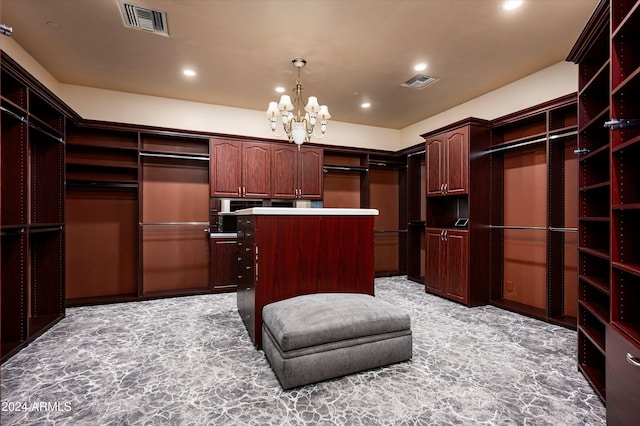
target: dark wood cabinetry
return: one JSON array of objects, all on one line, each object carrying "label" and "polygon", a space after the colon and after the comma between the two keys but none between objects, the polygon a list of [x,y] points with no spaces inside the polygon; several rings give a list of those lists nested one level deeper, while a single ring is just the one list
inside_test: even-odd
[{"label": "dark wood cabinetry", "polygon": [[67,304],[74,305],[92,301],[136,297],[138,289],[138,133],[110,128],[88,128],[69,123],[67,130],[66,159],[66,238],[65,255],[67,267],[66,288]]},{"label": "dark wood cabinetry", "polygon": [[300,147],[300,149],[294,146],[274,144],[272,148],[271,167],[271,180],[272,197],[276,199],[322,199],[323,191],[323,177],[322,173],[323,157],[323,150],[319,148]]},{"label": "dark wood cabinetry", "polygon": [[468,169],[468,157],[469,153],[468,146],[469,135],[466,126],[443,133],[429,137],[426,142],[427,182],[426,186],[427,190],[427,195],[462,194],[467,193]]},{"label": "dark wood cabinetry", "polygon": [[491,131],[491,147],[489,151],[491,166],[489,208],[491,212],[491,277],[490,300],[493,305],[550,322],[572,328],[576,328],[577,304],[577,249],[577,159],[574,153],[576,146],[578,121],[575,95],[568,95],[494,120]]},{"label": "dark wood cabinetry", "polygon": [[428,255],[427,259],[425,283],[428,291],[463,303],[467,303],[468,273],[468,231],[460,231],[445,229],[428,229],[426,238]]},{"label": "dark wood cabinetry", "polygon": [[211,197],[244,198],[271,198],[271,145],[266,143],[248,142],[236,140],[212,138],[210,143],[211,160],[210,173]]},{"label": "dark wood cabinetry", "polygon": [[483,120],[469,119],[425,135],[426,163],[426,229],[425,290],[470,306],[485,304],[489,294],[487,286],[489,279],[488,255],[487,248],[489,244],[488,236],[489,212],[487,208],[489,172],[489,157],[487,153],[489,141],[489,123]]},{"label": "dark wood cabinetry", "polygon": [[237,266],[238,280],[237,302],[240,315],[255,346],[261,348],[261,309],[269,303],[304,294],[323,292],[351,292],[373,294],[374,272],[374,215],[327,215],[306,213],[301,215],[277,214],[270,213],[270,209],[257,208],[238,216]]},{"label": "dark wood cabinetry", "polygon": [[211,289],[215,292],[226,292],[236,290],[237,286],[237,240],[235,236],[215,236],[210,238],[210,252],[211,256],[210,265]]},{"label": "dark wood cabinetry", "polygon": [[2,174],[2,215],[0,219],[0,239],[2,256],[1,279],[1,310],[2,360],[6,359],[65,316],[64,291],[65,272],[64,249],[65,239],[64,218],[64,163],[65,117],[59,108],[30,82],[21,78],[19,73],[14,73],[12,63],[3,55],[3,65],[1,79],[1,125],[0,166]]}]

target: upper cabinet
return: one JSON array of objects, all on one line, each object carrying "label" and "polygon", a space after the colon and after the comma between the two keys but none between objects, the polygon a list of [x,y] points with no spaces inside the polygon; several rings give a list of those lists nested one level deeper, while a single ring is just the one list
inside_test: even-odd
[{"label": "upper cabinet", "polygon": [[442,195],[463,194],[467,193],[468,163],[468,144],[469,134],[467,126],[453,130],[430,137],[426,140],[427,176],[427,195]]},{"label": "upper cabinet", "polygon": [[295,146],[286,145],[273,145],[272,150],[271,172],[272,182],[272,197],[278,199],[322,199],[323,179],[322,169],[323,161],[323,150],[318,148],[301,147],[299,151]]},{"label": "upper cabinet", "polygon": [[271,198],[270,176],[271,145],[266,143],[246,142],[228,139],[211,139],[210,158],[210,185],[212,197],[247,198]]}]

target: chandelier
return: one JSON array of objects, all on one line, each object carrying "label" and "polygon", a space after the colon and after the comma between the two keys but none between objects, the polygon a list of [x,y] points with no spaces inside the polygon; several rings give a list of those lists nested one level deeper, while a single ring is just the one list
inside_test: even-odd
[{"label": "chandelier", "polygon": [[[300,71],[306,64],[306,60],[301,58],[294,58],[291,63],[297,68],[297,75],[296,84],[293,90],[295,96],[293,105],[289,95],[282,95],[279,103],[274,102],[270,102],[266,113],[268,117],[272,133],[278,137],[283,135],[276,134],[277,118],[280,115],[284,131],[290,142],[297,144],[299,150],[302,143],[310,141],[311,135],[319,139],[324,137],[328,120],[331,118],[326,105],[319,106],[316,96],[310,96],[304,109],[305,113],[302,116],[302,107],[303,103],[302,96],[303,89],[300,79]],[[321,135],[314,134],[314,129],[319,120]],[[294,116],[293,109],[296,112]]]}]

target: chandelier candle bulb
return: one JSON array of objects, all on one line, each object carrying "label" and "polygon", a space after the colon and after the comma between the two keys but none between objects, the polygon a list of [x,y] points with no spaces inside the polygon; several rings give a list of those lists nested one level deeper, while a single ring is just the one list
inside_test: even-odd
[{"label": "chandelier candle bulb", "polygon": [[[306,65],[306,60],[300,58],[292,59],[293,66],[297,68],[297,75],[296,84],[293,90],[295,96],[293,104],[289,95],[282,95],[279,103],[274,102],[270,102],[266,113],[268,117],[272,133],[277,137],[281,136],[276,133],[277,121],[278,114],[282,116],[281,121],[286,135],[289,141],[297,144],[299,149],[304,142],[309,142],[312,136],[314,136],[319,139],[323,138],[326,131],[327,121],[331,118],[326,105],[319,105],[317,97],[313,96],[309,96],[306,106],[302,107],[304,104],[302,97],[303,88],[300,79],[300,69]],[[319,118],[320,124],[321,135],[314,134],[314,130]],[[295,110],[295,115],[291,112]],[[303,109],[306,113],[302,114]]]}]

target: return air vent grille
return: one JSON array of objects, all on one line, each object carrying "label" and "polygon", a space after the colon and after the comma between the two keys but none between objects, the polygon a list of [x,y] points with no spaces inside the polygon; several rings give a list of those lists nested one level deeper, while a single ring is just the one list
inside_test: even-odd
[{"label": "return air vent grille", "polygon": [[169,36],[168,30],[166,13],[162,11],[149,9],[125,3],[121,3],[121,9],[125,26],[140,29],[164,36]]},{"label": "return air vent grille", "polygon": [[413,77],[400,85],[402,86],[417,89],[419,90],[439,80],[435,77],[418,74]]}]

